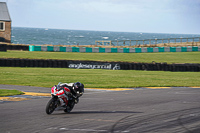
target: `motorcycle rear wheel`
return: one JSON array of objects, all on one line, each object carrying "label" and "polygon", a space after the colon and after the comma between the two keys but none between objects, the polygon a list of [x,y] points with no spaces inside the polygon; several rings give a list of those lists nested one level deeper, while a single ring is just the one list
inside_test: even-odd
[{"label": "motorcycle rear wheel", "polygon": [[64,111],[66,113],[70,113],[71,111],[74,107],[75,103],[73,101],[69,107],[68,105]]},{"label": "motorcycle rear wheel", "polygon": [[47,104],[46,109],[46,113],[49,114],[53,113],[53,112],[55,109],[56,108],[56,104],[54,103],[56,103],[56,99],[55,98],[51,98],[49,102]]}]

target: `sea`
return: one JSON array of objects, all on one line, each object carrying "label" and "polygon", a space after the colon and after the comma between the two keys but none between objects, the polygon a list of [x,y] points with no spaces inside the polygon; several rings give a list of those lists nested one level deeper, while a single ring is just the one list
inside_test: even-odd
[{"label": "sea", "polygon": [[[200,37],[200,34],[177,34],[153,33],[133,32],[123,32],[103,31],[94,31],[80,30],[60,29],[35,28],[17,27],[12,27],[12,29],[11,42],[15,44],[26,44],[43,45],[47,45],[45,44],[52,45],[95,45],[95,41],[100,40],[108,41],[111,40],[114,42],[120,41],[118,45],[130,45],[129,44],[128,40],[139,40],[152,39],[151,43],[156,43],[154,42],[159,43],[160,39],[167,39],[163,41],[169,41],[168,38],[187,38]],[[191,41],[193,41],[193,39],[186,40],[182,39],[171,39],[170,42]],[[200,38],[195,38],[194,41],[199,41]],[[136,45],[136,42],[132,41],[132,45]],[[141,42],[137,42],[137,44],[140,43],[142,44],[142,40]],[[148,40],[147,42],[144,43],[148,43]],[[158,42],[157,41],[158,38]],[[121,40],[121,44],[120,43]]]}]

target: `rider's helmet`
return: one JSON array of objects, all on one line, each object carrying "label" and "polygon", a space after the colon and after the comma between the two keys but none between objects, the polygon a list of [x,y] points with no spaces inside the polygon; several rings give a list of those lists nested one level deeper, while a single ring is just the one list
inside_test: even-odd
[{"label": "rider's helmet", "polygon": [[78,93],[76,92],[80,93],[84,92],[84,85],[82,83],[78,82],[76,82],[75,84],[74,82],[73,88],[76,93]]}]

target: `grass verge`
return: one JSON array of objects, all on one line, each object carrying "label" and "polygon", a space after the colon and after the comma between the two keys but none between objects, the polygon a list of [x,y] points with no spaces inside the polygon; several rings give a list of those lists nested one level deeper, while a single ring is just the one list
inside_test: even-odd
[{"label": "grass verge", "polygon": [[0,82],[1,84],[20,85],[29,86],[46,87],[50,87],[60,82],[74,82],[78,81],[84,83],[86,88],[120,88],[143,87],[160,87],[181,86],[200,86],[200,72],[179,72],[157,71],[147,71],[125,70],[113,70],[91,69],[80,69],[58,68],[22,68],[14,67],[16,68],[10,67],[0,67],[0,76],[1,74]]},{"label": "grass verge", "polygon": [[5,52],[0,52],[0,58],[18,58],[37,59],[52,59],[71,60],[81,60],[100,61],[114,61],[118,62],[122,61],[127,62],[138,62],[151,63],[152,61],[159,62],[167,62],[168,64],[175,63],[200,63],[200,52],[175,52],[147,53],[86,53],[58,52],[41,52],[33,51],[35,52],[23,51],[9,51]]},{"label": "grass verge", "polygon": [[0,89],[0,97],[5,96],[19,95],[23,94],[23,92],[16,90],[12,90]]}]

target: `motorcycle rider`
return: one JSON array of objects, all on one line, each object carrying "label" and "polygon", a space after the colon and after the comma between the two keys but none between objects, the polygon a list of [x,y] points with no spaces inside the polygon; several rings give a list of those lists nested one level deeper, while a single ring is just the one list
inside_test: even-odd
[{"label": "motorcycle rider", "polygon": [[74,82],[76,83],[64,83],[60,84],[60,87],[64,88],[65,87],[69,88],[72,95],[70,98],[74,98],[75,99],[75,103],[77,104],[79,100],[79,96],[80,97],[83,95],[84,91],[84,85],[83,84],[79,82]]}]

